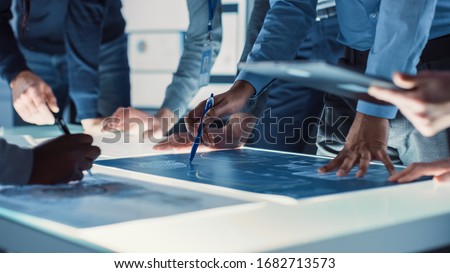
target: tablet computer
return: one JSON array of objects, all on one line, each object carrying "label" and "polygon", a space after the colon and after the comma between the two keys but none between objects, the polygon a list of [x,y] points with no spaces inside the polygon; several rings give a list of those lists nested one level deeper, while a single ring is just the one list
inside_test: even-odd
[{"label": "tablet computer", "polygon": [[373,102],[380,104],[387,104],[386,102],[382,102],[372,97],[367,93],[370,86],[377,86],[392,89],[400,89],[389,80],[367,75],[342,66],[330,64],[324,61],[263,61],[265,62],[245,63],[240,63],[239,68],[244,71],[268,76],[289,81],[295,81],[301,83],[301,85],[322,91],[334,94],[334,95]]}]

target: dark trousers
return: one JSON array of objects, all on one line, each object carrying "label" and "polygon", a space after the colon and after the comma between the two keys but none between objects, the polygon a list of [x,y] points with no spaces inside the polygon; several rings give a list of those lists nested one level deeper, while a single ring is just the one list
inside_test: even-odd
[{"label": "dark trousers", "polygon": [[[260,148],[279,150],[293,152],[298,152],[314,154],[316,149],[315,144],[320,112],[323,105],[323,93],[317,90],[305,87],[296,82],[291,82],[276,80],[266,88],[267,96],[263,110],[259,115],[259,119],[254,131],[254,137],[249,140],[248,146]],[[297,55],[297,60],[318,59],[326,60],[331,63],[337,63],[338,59],[343,56],[343,46],[335,40],[338,34],[338,28],[337,17],[320,20],[316,22],[307,36],[302,42]]]}]

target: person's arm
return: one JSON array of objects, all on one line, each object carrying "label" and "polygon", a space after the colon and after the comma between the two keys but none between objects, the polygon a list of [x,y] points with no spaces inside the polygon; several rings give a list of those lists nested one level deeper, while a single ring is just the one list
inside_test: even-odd
[{"label": "person's arm", "polygon": [[83,120],[92,119],[100,117],[98,110],[99,78],[98,70],[99,64],[99,57],[102,34],[102,28],[107,6],[107,0],[71,0],[69,3],[65,25],[65,41],[69,80],[69,90],[72,98],[77,109],[77,120]]},{"label": "person's arm", "polygon": [[[26,61],[20,51],[9,21],[12,19],[11,6],[11,1],[0,1],[0,41],[2,41],[0,47],[0,76],[9,83],[12,90],[13,104],[15,110],[24,121],[40,125],[54,123],[54,118],[51,111],[55,112],[59,111],[55,97],[50,87],[39,77],[32,72],[26,64]],[[19,29],[18,32],[26,35],[27,29]],[[26,21],[25,24],[24,28],[26,28]]]},{"label": "person's arm", "polygon": [[[370,51],[367,65],[366,74],[380,76],[389,79],[395,71],[399,71],[410,74],[416,74],[416,67],[422,51],[427,43],[435,11],[437,0],[401,0],[391,1],[383,0],[380,4],[379,15],[374,43]],[[395,117],[398,109],[394,106],[379,105],[363,101],[358,101],[357,111],[363,114],[369,115],[381,118],[391,119]]]},{"label": "person's arm", "polygon": [[12,19],[11,6],[11,0],[2,0],[0,3],[0,39],[1,43],[0,48],[0,76],[10,83],[20,72],[30,69],[26,66],[26,62],[19,49],[10,24],[10,20]]},{"label": "person's arm", "polygon": [[390,90],[378,87],[370,87],[369,94],[380,100],[391,103],[399,108],[402,113],[415,127],[419,132],[425,136],[432,136],[444,129],[450,127],[450,72],[425,71],[420,73],[416,76],[407,75],[398,73],[394,74],[393,79],[394,83],[398,86],[405,89],[411,89],[406,92],[397,90]]},{"label": "person's arm", "polygon": [[33,165],[33,152],[31,149],[21,148],[15,145],[9,144],[3,139],[0,138],[0,185],[3,184],[24,185],[27,184],[31,176]]},{"label": "person's arm", "polygon": [[[176,71],[173,76],[171,84],[167,87],[164,101],[161,108],[166,108],[179,116],[184,115],[190,102],[197,92],[199,88],[199,79],[202,53],[204,45],[207,39],[208,31],[209,9],[208,0],[187,0],[190,22],[186,34],[183,52]],[[222,41],[221,0],[212,0],[219,1],[215,10],[212,25],[213,29],[212,34],[212,43],[213,53],[212,64],[219,53]]]}]

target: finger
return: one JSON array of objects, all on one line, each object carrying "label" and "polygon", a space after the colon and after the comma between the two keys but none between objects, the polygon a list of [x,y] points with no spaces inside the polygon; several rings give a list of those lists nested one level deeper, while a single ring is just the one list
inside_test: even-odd
[{"label": "finger", "polygon": [[[442,114],[435,119],[433,120],[429,120],[429,123],[425,125],[423,129],[421,130],[417,129],[426,136],[432,136],[445,129],[449,127],[450,127],[450,114],[444,115],[446,114]],[[424,131],[423,133],[421,132]]]},{"label": "finger", "polygon": [[418,80],[416,76],[410,75],[405,74],[396,72],[396,73],[393,74],[393,80],[394,84],[401,88],[406,89],[412,89],[416,87],[417,86],[417,82]]},{"label": "finger", "polygon": [[152,149],[155,150],[166,150],[170,148],[170,146],[168,142],[165,141],[167,140],[163,140],[163,142],[158,143],[154,145]]},{"label": "finger", "polygon": [[395,167],[392,162],[386,151],[379,150],[377,153],[377,159],[381,161],[385,166],[389,174],[392,175],[395,173]]},{"label": "finger", "polygon": [[443,174],[433,177],[435,178],[432,179],[436,182],[442,183],[445,182],[450,182],[450,172],[448,172]]},{"label": "finger", "polygon": [[57,100],[55,96],[52,91],[52,90],[49,86],[45,85],[44,94],[46,103],[47,103],[49,109],[54,113],[58,113],[60,109],[59,108],[57,104]]},{"label": "finger", "polygon": [[419,103],[411,98],[413,91],[407,91],[411,94],[409,94],[408,95],[406,91],[396,91],[383,88],[374,86],[370,87],[368,92],[369,94],[377,99],[391,103],[395,105],[400,108],[408,106],[410,102],[411,103],[414,102],[415,106],[414,108],[418,108],[417,104]]},{"label": "finger", "polygon": [[318,169],[318,173],[324,174],[332,171],[339,167],[342,163],[344,159],[344,157],[340,152],[336,157],[327,164],[322,167]]},{"label": "finger", "polygon": [[113,113],[112,117],[116,118],[120,119],[119,120],[124,118],[124,112],[125,108],[124,107],[120,107]]},{"label": "finger", "polygon": [[425,168],[420,166],[415,168],[414,168],[410,171],[397,179],[396,181],[399,183],[404,183],[413,181],[425,175],[426,175],[427,172]]},{"label": "finger", "polygon": [[366,152],[362,152],[362,154],[359,160],[359,169],[356,175],[359,179],[360,178],[364,177],[369,167],[369,166],[371,159],[371,155],[369,151],[364,151]]},{"label": "finger", "polygon": [[34,97],[33,101],[37,108],[39,117],[37,122],[36,123],[40,125],[49,124],[54,124],[55,122],[54,116],[48,107],[43,98],[39,97]]},{"label": "finger", "polygon": [[186,128],[189,133],[194,136],[196,135],[197,128],[196,127],[200,122],[203,112],[204,107],[207,101],[203,101],[196,107],[187,114],[184,118]]},{"label": "finger", "polygon": [[358,155],[356,155],[352,154],[344,160],[339,169],[337,172],[337,176],[347,176],[348,174],[351,170],[356,164],[358,159]]}]

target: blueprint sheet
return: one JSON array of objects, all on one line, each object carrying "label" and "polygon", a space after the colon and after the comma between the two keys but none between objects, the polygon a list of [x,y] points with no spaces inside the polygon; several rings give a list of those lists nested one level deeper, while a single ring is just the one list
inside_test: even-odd
[{"label": "blueprint sheet", "polygon": [[125,178],[95,173],[93,177],[87,177],[80,182],[50,186],[0,186],[0,207],[9,209],[19,212],[79,228],[84,228],[117,223],[134,220],[167,216],[226,206],[244,204],[242,200],[224,197],[211,194],[156,184],[130,180]]},{"label": "blueprint sheet", "polygon": [[389,175],[384,166],[375,164],[371,165],[368,172],[364,178],[355,178],[357,168],[353,169],[347,177],[337,177],[335,172],[323,175],[317,173],[318,168],[329,162],[329,159],[293,154],[272,152],[250,149],[239,149],[237,150],[228,150],[198,153],[190,166],[188,160],[189,154],[176,154],[129,158],[101,161],[97,161],[95,164],[155,175],[231,188],[250,192],[288,196],[296,199],[331,194],[382,187],[400,185],[386,181]]}]

